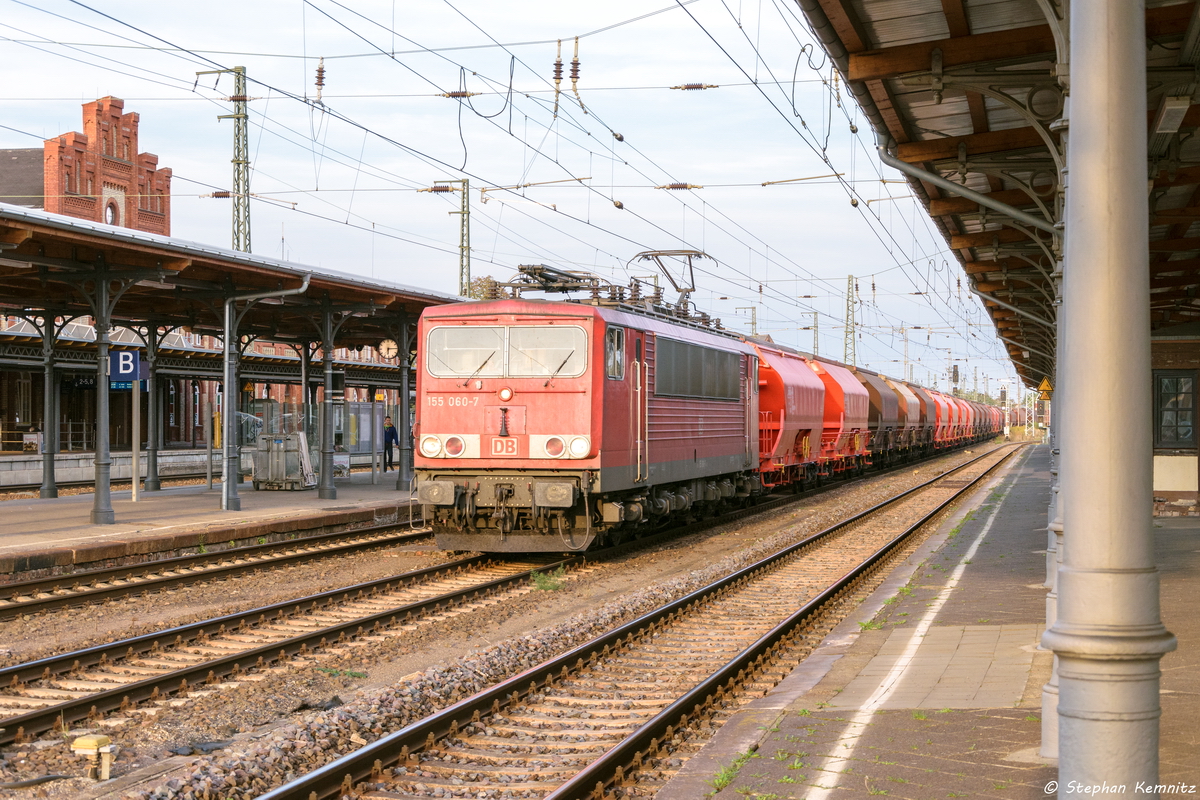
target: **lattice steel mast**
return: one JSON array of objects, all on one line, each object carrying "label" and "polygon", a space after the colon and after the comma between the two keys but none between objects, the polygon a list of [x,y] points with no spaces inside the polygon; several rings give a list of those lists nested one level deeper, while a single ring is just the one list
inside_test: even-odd
[{"label": "lattice steel mast", "polygon": [[855,330],[856,326],[855,311],[856,294],[854,276],[848,274],[847,283],[844,341],[844,363],[856,367],[856,351]]},{"label": "lattice steel mast", "polygon": [[460,255],[459,290],[460,296],[468,296],[470,290],[471,280],[470,252],[469,189],[469,180],[464,178],[461,182],[461,204],[459,212],[450,212],[460,214]]},{"label": "lattice steel mast", "polygon": [[461,192],[460,205],[460,211],[452,211],[447,213],[460,215],[460,245],[459,295],[465,297],[470,296],[471,282],[470,255],[469,186],[469,179],[465,179],[434,181],[434,187],[419,189],[418,192],[444,193],[456,191],[453,185],[458,185]]},{"label": "lattice steel mast", "polygon": [[233,185],[231,196],[233,203],[233,219],[232,246],[234,250],[249,252],[251,247],[249,196],[249,167],[247,109],[248,97],[246,87],[246,70],[242,65],[228,69],[200,72],[196,75],[232,73],[234,77],[234,93],[226,99],[234,103],[234,114],[219,115],[217,119],[234,119]]}]

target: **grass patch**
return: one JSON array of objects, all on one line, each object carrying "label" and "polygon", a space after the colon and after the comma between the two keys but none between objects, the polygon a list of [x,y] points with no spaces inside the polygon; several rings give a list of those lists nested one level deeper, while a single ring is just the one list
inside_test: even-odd
[{"label": "grass patch", "polygon": [[316,671],[335,677],[368,678],[368,673],[360,671],[348,670],[341,670],[333,668],[315,667]]},{"label": "grass patch", "polygon": [[730,785],[736,778],[742,767],[751,759],[758,758],[757,754],[748,750],[738,754],[730,765],[719,768],[713,778],[705,781],[716,790],[712,794],[719,792]]},{"label": "grass patch", "polygon": [[551,572],[541,572],[536,570],[532,571],[530,576],[531,584],[535,590],[542,591],[556,591],[562,588],[565,582],[564,577],[566,573],[565,565]]},{"label": "grass patch", "polygon": [[877,630],[882,628],[882,623],[874,620],[868,621],[860,621],[858,624],[861,631],[872,630]]},{"label": "grass patch", "polygon": [[919,720],[926,720],[927,716],[924,712],[918,709],[912,712],[912,718]]}]

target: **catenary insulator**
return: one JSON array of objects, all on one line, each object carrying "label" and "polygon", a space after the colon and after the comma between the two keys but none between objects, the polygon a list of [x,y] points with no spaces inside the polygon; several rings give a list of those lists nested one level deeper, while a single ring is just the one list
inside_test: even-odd
[{"label": "catenary insulator", "polygon": [[680,90],[689,91],[702,90],[716,88],[720,88],[719,85],[713,85],[698,83],[691,83],[669,87],[674,90]]},{"label": "catenary insulator", "polygon": [[441,96],[448,98],[467,98],[479,95],[480,93],[471,92],[463,90],[457,90],[444,93]]},{"label": "catenary insulator", "polygon": [[700,189],[705,188],[701,185],[695,185],[687,183],[672,183],[655,187],[656,189],[677,190],[685,190]]}]

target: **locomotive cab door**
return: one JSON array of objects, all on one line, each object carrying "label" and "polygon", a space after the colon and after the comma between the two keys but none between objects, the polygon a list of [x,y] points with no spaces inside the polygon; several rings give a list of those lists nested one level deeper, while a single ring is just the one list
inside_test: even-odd
[{"label": "locomotive cab door", "polygon": [[635,443],[635,482],[642,482],[648,479],[648,467],[649,461],[648,446],[649,442],[648,429],[649,392],[647,359],[645,352],[645,334],[641,331],[629,329],[631,360],[630,378],[632,382],[632,411],[630,418],[633,439]]}]

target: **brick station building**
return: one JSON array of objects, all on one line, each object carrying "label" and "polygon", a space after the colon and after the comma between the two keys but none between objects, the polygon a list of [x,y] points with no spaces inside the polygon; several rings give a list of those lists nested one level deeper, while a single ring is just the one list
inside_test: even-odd
[{"label": "brick station building", "polygon": [[109,96],[83,105],[83,132],[71,132],[46,140],[42,148],[0,150],[0,202],[41,209],[54,213],[164,235],[170,235],[170,187],[172,170],[158,167],[158,155],[139,151],[139,115],[135,112],[124,113],[124,100]]}]

